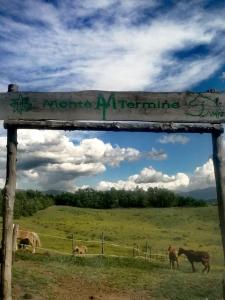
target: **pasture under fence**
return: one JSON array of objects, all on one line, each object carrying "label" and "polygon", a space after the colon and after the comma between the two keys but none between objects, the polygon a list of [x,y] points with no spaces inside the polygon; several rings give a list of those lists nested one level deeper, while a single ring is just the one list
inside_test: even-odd
[{"label": "pasture under fence", "polygon": [[65,237],[55,236],[39,233],[40,239],[41,239],[42,247],[36,249],[40,252],[46,251],[64,254],[69,255],[74,254],[73,249],[77,246],[87,246],[87,253],[81,255],[99,255],[129,257],[142,257],[148,259],[152,259],[164,261],[168,261],[168,254],[166,250],[154,249],[145,241],[141,244],[125,245],[121,243],[115,243],[106,241],[103,234],[101,234],[99,239],[92,240],[76,239],[74,235],[71,234],[71,237]]},{"label": "pasture under fence", "polygon": [[[99,239],[92,240],[76,239],[74,234],[69,234],[65,237],[54,235],[50,235],[42,233],[36,233],[40,236],[41,246],[36,248],[36,252],[41,253],[50,253],[64,255],[92,256],[101,255],[108,256],[127,257],[142,258],[150,260],[168,261],[168,253],[166,249],[156,249],[151,247],[149,242],[145,241],[139,244],[135,243],[132,245],[124,245],[121,243],[116,243],[110,242],[105,240],[103,232],[101,234]],[[74,248],[84,246],[87,248],[87,253],[81,254],[74,252]],[[22,251],[32,251],[30,245],[22,245]]]}]

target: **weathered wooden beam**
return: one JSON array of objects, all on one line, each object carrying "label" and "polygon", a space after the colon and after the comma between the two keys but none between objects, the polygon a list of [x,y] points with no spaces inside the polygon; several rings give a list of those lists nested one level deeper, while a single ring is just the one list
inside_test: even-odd
[{"label": "weathered wooden beam", "polygon": [[12,263],[14,263],[15,259],[16,252],[18,248],[17,245],[17,237],[19,229],[19,224],[14,224],[13,229],[12,245]]},{"label": "weathered wooden beam", "polygon": [[6,177],[6,181],[3,193],[3,222],[2,245],[2,249],[3,259],[1,267],[1,287],[0,291],[1,295],[1,299],[6,300],[12,300],[11,288],[12,274],[11,276],[12,262],[13,224],[14,202],[15,197],[16,181],[16,165],[17,143],[17,129],[14,127],[12,127],[7,129],[7,156]]},{"label": "weathered wooden beam", "polygon": [[213,154],[213,159],[215,175],[216,182],[217,196],[218,207],[218,211],[220,226],[222,240],[224,259],[224,266],[225,264],[225,159],[223,145],[223,137],[221,133],[217,132],[213,132],[212,134]]},{"label": "weathered wooden beam", "polygon": [[15,84],[9,84],[8,87],[8,92],[18,92],[19,90],[19,86]]},{"label": "weathered wooden beam", "polygon": [[119,131],[142,132],[183,132],[198,133],[202,133],[223,132],[223,127],[221,124],[191,123],[175,123],[143,122],[111,122],[107,121],[103,122],[73,121],[62,121],[52,120],[40,121],[18,120],[11,120],[3,122],[6,129],[13,126],[19,129],[40,129],[63,130],[83,130],[106,131]]},{"label": "weathered wooden beam", "polygon": [[15,119],[30,120],[63,120],[114,121],[141,121],[164,122],[184,122],[207,123],[221,123],[225,122],[225,93],[194,93],[190,92],[176,93],[129,92],[107,91],[91,91],[69,92],[50,92],[46,93],[38,92],[15,92],[17,88],[13,87],[10,89],[15,93],[0,93],[0,119],[5,120]]}]

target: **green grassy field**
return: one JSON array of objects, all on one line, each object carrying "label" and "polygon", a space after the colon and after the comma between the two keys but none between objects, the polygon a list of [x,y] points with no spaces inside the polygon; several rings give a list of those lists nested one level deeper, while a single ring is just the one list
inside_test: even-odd
[{"label": "green grassy field", "polygon": [[[221,281],[224,274],[222,248],[218,222],[217,207],[196,208],[128,209],[100,210],[53,206],[30,217],[22,218],[16,221],[22,228],[39,232],[43,249],[39,249],[36,255],[22,251],[18,252],[14,268],[14,291],[15,299],[23,299],[32,295],[32,299],[77,299],[190,299],[222,299]],[[169,244],[180,247],[209,251],[211,258],[211,272],[207,274],[201,274],[202,265],[196,264],[198,272],[192,274],[190,265],[184,258],[180,258],[180,270],[169,270],[168,261],[160,261],[153,259],[145,259],[146,240],[153,253],[165,255]],[[100,237],[103,231],[105,239],[104,251],[105,256],[71,257],[71,253],[72,241],[72,234],[74,234],[76,244],[87,245],[89,254],[99,254],[101,250]],[[133,258],[133,243],[139,244],[143,258]],[[118,255],[109,257],[106,255]]]}]

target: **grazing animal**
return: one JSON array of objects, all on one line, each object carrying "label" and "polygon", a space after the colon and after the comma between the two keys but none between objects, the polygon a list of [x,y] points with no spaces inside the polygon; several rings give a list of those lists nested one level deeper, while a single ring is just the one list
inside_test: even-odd
[{"label": "grazing animal", "polygon": [[210,257],[208,253],[209,252],[202,251],[186,250],[182,248],[179,248],[178,255],[179,256],[183,254],[185,255],[191,264],[192,268],[192,271],[195,272],[196,270],[194,264],[194,262],[200,262],[203,264],[204,268],[202,271],[202,272],[206,271],[209,272],[210,270]]},{"label": "grazing animal", "polygon": [[173,247],[170,245],[169,244],[168,251],[170,266],[170,268],[173,269],[175,268],[175,261],[176,263],[177,270],[179,268],[179,264],[178,259],[177,250]]},{"label": "grazing animal", "polygon": [[41,243],[39,237],[37,233],[19,229],[16,234],[17,234],[17,242],[20,248],[24,246],[22,245],[30,245],[32,248],[32,253],[35,253],[36,247],[40,247],[41,245]]},{"label": "grazing animal", "polygon": [[76,246],[73,250],[73,254],[86,254],[87,252],[88,251],[86,246]]},{"label": "grazing animal", "polygon": [[18,244],[18,248],[21,249],[26,249],[26,247],[30,245],[29,239],[25,238],[27,239],[21,239]]}]

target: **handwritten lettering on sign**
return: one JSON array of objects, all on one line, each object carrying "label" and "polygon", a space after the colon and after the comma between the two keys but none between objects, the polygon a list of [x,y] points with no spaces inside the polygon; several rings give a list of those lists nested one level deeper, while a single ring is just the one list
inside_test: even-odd
[{"label": "handwritten lettering on sign", "polygon": [[31,111],[32,109],[32,104],[29,98],[30,97],[24,97],[20,94],[18,98],[11,99],[11,101],[10,105],[13,109],[13,112],[16,113],[23,114],[24,112]]},{"label": "handwritten lettering on sign", "polygon": [[[102,92],[91,91],[87,92],[67,93],[14,93],[11,95],[7,94],[9,101],[5,102],[8,106],[6,114],[10,118],[51,119],[58,119],[61,115],[63,120],[69,119],[80,120],[84,119],[93,120],[127,120],[138,120],[142,120],[165,121],[172,121],[174,115],[174,121],[205,121],[210,120],[221,122],[225,120],[225,95],[221,98],[220,94],[182,93],[145,93],[123,92]],[[0,106],[2,99],[2,94],[0,94]]]},{"label": "handwritten lettering on sign", "polygon": [[179,102],[169,102],[166,100],[162,102],[159,101],[155,102],[142,102],[126,100],[127,99],[121,100],[117,100],[114,94],[110,94],[109,98],[107,100],[103,95],[99,95],[95,104],[94,104],[88,100],[84,101],[66,101],[46,100],[43,105],[43,108],[56,109],[62,110],[65,109],[74,109],[78,108],[85,109],[92,109],[96,110],[100,112],[103,120],[107,120],[107,113],[109,109],[113,110],[117,110],[136,109],[141,109],[139,108],[146,109],[179,109]]},{"label": "handwritten lettering on sign", "polygon": [[[225,116],[225,113],[224,108],[218,97],[210,97],[202,95],[196,95],[193,99],[188,102],[189,111],[185,114],[192,116],[207,117],[207,116],[219,118]],[[209,111],[208,106],[210,106],[210,110]]]}]

